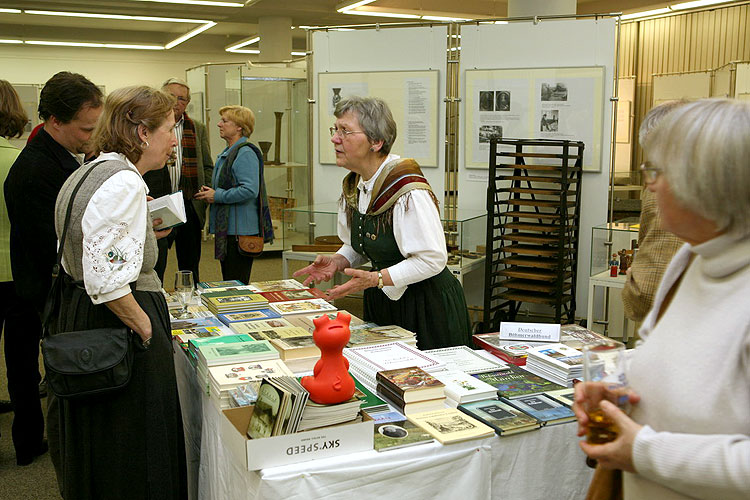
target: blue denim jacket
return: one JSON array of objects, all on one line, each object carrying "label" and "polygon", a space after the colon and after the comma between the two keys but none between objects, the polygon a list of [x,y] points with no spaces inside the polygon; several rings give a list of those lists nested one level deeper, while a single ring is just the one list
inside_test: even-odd
[{"label": "blue denim jacket", "polygon": [[243,137],[232,146],[227,148],[218,155],[213,174],[212,182],[215,190],[214,203],[211,205],[209,231],[215,234],[215,212],[217,204],[230,204],[228,228],[228,235],[258,235],[260,231],[258,213],[259,175],[259,161],[254,151],[248,147],[243,147],[238,154],[231,168],[234,181],[234,187],[227,189],[221,189],[216,187],[221,170],[225,167],[227,157],[231,149],[238,147],[248,139]]}]

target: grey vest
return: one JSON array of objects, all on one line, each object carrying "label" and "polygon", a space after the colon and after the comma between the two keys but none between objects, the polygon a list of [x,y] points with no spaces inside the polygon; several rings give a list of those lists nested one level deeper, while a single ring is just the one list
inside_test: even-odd
[{"label": "grey vest", "polygon": [[[74,280],[83,281],[83,268],[82,264],[83,250],[82,218],[91,198],[104,182],[118,172],[130,169],[126,163],[115,160],[106,160],[96,165],[79,190],[74,201],[63,254],[64,269]],[[161,283],[154,269],[157,259],[157,245],[154,232],[148,229],[153,225],[147,212],[146,237],[143,247],[143,263],[138,277],[136,281],[136,290],[160,292]],[[92,168],[91,165],[84,165],[73,173],[64,184],[57,197],[55,213],[55,226],[58,239],[61,235],[71,194],[85,172]]]}]

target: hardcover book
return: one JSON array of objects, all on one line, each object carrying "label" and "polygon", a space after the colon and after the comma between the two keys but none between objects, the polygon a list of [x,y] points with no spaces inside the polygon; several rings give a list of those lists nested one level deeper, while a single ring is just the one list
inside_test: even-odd
[{"label": "hardcover book", "polygon": [[390,390],[386,386],[378,385],[376,389],[376,394],[402,413],[406,415],[416,413],[435,410],[440,410],[446,406],[444,397],[426,400],[422,400],[410,402],[405,402],[395,393]]},{"label": "hardcover book", "polygon": [[272,310],[266,308],[250,311],[221,314],[218,314],[217,317],[221,322],[231,327],[233,323],[280,318],[280,315]]},{"label": "hardcover book", "polygon": [[[311,333],[314,331],[315,327],[313,320],[325,314],[332,320],[336,320],[337,312],[325,312],[327,313],[311,314],[302,314],[287,316],[285,319],[294,326],[299,326],[307,329]],[[350,313],[347,314],[351,314],[350,331],[353,331],[358,325],[363,324],[363,321]],[[341,312],[347,312],[346,310]]]},{"label": "hardcover book", "polygon": [[262,292],[258,293],[267,299],[269,303],[303,300],[318,299],[325,299],[325,293],[315,288],[308,289]]},{"label": "hardcover book", "polygon": [[292,290],[301,290],[306,288],[303,284],[293,279],[285,279],[283,280],[276,280],[252,282],[249,285],[257,292],[268,292]]},{"label": "hardcover book", "polygon": [[376,372],[414,366],[421,368],[426,371],[431,372],[444,369],[444,364],[433,357],[401,342],[391,342],[383,344],[363,346],[343,349],[343,353],[350,363],[350,369],[369,387],[373,389],[377,386]]},{"label": "hardcover book", "polygon": [[[255,331],[269,330],[277,328],[284,328],[293,326],[291,323],[281,317],[277,318],[264,320],[261,319],[245,321],[237,321],[229,323],[229,328],[236,333],[250,334]],[[234,318],[235,314],[229,314]],[[251,313],[256,313],[259,311],[254,311]],[[234,313],[237,314],[245,314],[243,313]]]},{"label": "hardcover book", "polygon": [[409,415],[408,419],[431,434],[434,437],[443,444],[448,444],[466,440],[490,437],[494,435],[494,430],[490,427],[467,415],[453,408],[446,408],[441,410],[425,412]]},{"label": "hardcover book", "polygon": [[231,344],[218,344],[202,346],[197,350],[198,357],[203,365],[207,366],[264,360],[269,359],[279,358],[279,352],[267,341],[254,341],[250,342],[243,342]]},{"label": "hardcover book", "polygon": [[321,353],[314,341],[312,335],[305,331],[305,335],[294,337],[288,337],[272,339],[270,340],[272,344],[279,352],[282,359],[286,361],[289,360],[312,357],[320,357]]},{"label": "hardcover book", "polygon": [[508,369],[496,372],[477,374],[473,376],[496,388],[498,396],[507,397],[513,397],[528,394],[536,394],[550,390],[564,389],[564,386],[555,383],[533,374],[519,367],[511,366]]},{"label": "hardcover book", "polygon": [[283,302],[278,302],[270,304],[270,308],[282,316],[305,313],[306,314],[331,312],[336,311],[335,306],[322,299],[310,299],[308,300],[299,300]]},{"label": "hardcover book", "polygon": [[536,418],[532,417],[504,402],[496,400],[485,400],[460,405],[458,409],[495,429],[497,435],[509,435],[534,430],[541,427],[541,423]]},{"label": "hardcover book", "polygon": [[187,335],[191,334],[201,338],[206,337],[220,336],[224,333],[220,327],[211,326],[206,327],[200,327],[180,329],[172,329],[172,336],[176,336]]},{"label": "hardcover book", "polygon": [[418,367],[408,367],[377,372],[376,377],[377,384],[384,386],[398,397],[399,400],[405,403],[441,398],[445,397],[444,388],[444,384]]},{"label": "hardcover book", "polygon": [[157,198],[147,202],[148,207],[150,214],[152,220],[158,219],[162,219],[162,223],[154,227],[154,230],[163,230],[177,226],[185,223],[187,219],[182,191],[177,192]]},{"label": "hardcover book", "polygon": [[519,396],[511,399],[503,398],[503,401],[537,419],[541,421],[545,425],[553,425],[571,422],[576,420],[574,413],[566,406],[550,397],[545,394],[538,394],[534,395],[529,395]]},{"label": "hardcover book", "polygon": [[171,322],[171,330],[180,330],[201,327],[220,327],[225,325],[214,316],[209,317],[177,320]]},{"label": "hardcover book", "polygon": [[566,388],[564,389],[546,391],[544,394],[569,407],[572,407],[574,403],[574,388]]},{"label": "hardcover book", "polygon": [[436,378],[445,384],[445,394],[448,399],[455,402],[454,406],[460,403],[496,398],[497,394],[496,388],[462,371],[456,370],[448,370],[433,373]]},{"label": "hardcover book", "polygon": [[258,330],[250,331],[248,334],[256,340],[266,340],[283,339],[301,337],[307,337],[312,339],[312,334],[300,327],[291,327],[281,327],[262,330]]},{"label": "hardcover book", "polygon": [[376,424],[374,428],[374,438],[373,442],[375,450],[379,451],[384,451],[427,443],[435,441],[430,434],[420,427],[405,419],[403,420]]},{"label": "hardcover book", "polygon": [[365,345],[372,345],[395,341],[402,341],[408,344],[412,345],[416,344],[416,335],[412,332],[398,326],[393,325],[383,326],[368,326],[364,324],[358,326],[350,327],[350,340],[347,346],[349,347]]},{"label": "hardcover book", "polygon": [[227,288],[227,287],[242,286],[245,284],[238,280],[228,280],[226,281],[199,282],[197,285],[197,288],[202,289]]}]

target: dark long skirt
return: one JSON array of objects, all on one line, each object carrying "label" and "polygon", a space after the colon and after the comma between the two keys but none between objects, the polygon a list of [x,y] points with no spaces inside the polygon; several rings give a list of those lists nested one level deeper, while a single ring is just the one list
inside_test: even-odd
[{"label": "dark long skirt", "polygon": [[374,322],[382,326],[389,325],[398,325],[417,334],[417,345],[420,350],[424,350],[461,345],[470,345],[471,326],[463,290],[456,278],[445,268],[442,272],[431,278],[408,286],[402,297],[396,301],[392,301],[378,288],[369,288],[364,291],[364,320]]},{"label": "dark long skirt", "polygon": [[[174,369],[167,307],[161,293],[136,291],[133,296],[151,319],[153,334],[150,350],[144,352],[136,351],[131,380],[127,387],[115,392],[82,400],[63,400],[50,395],[48,406],[48,438],[61,492],[65,499],[187,499],[186,465],[182,422]],[[64,295],[59,324],[61,331],[69,331],[121,325],[120,320],[104,305],[93,305],[83,289],[68,287]]]}]

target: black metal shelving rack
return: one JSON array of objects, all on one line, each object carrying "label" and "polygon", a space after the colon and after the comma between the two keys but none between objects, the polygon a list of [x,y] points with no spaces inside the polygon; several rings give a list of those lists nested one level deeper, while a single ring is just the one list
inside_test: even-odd
[{"label": "black metal shelving rack", "polygon": [[578,141],[537,139],[492,139],[490,143],[489,176],[487,195],[487,223],[484,310],[484,331],[498,331],[500,321],[514,321],[522,303],[544,304],[554,309],[553,320],[557,323],[574,321],[581,186],[584,144]]}]

